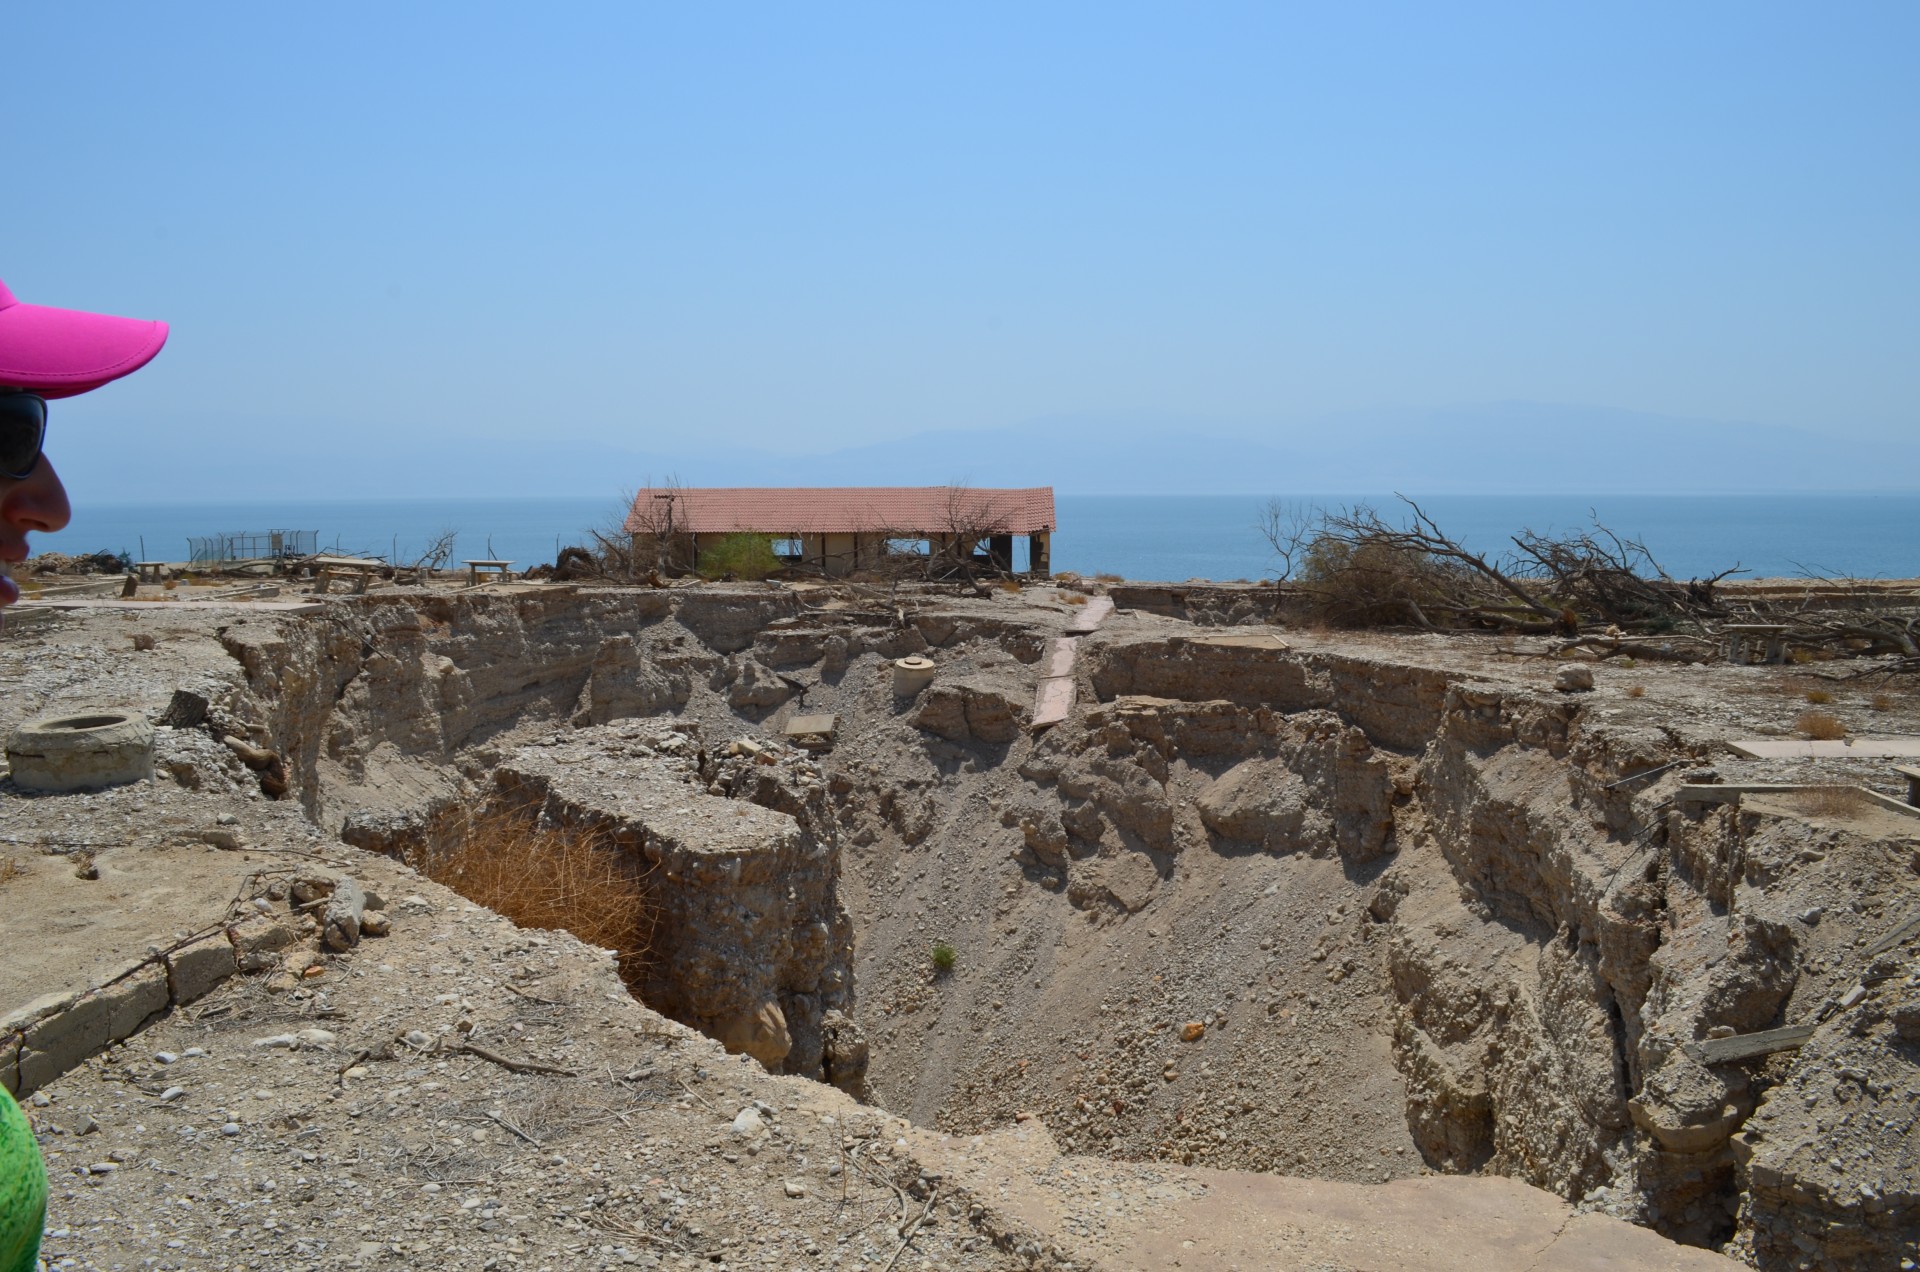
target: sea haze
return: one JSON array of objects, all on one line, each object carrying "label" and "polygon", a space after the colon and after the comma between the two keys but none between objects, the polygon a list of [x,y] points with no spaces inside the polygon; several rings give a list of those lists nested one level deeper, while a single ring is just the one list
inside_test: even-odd
[{"label": "sea haze", "polygon": [[[1920,577],[1920,495],[1465,495],[1441,493],[1423,497],[1421,506],[1447,530],[1475,548],[1499,555],[1517,530],[1556,531],[1588,526],[1592,514],[1623,535],[1643,539],[1669,573],[1681,578],[1714,573],[1738,563],[1755,576],[1796,576],[1809,573],[1871,577]],[[413,560],[440,531],[458,530],[456,557],[501,557],[528,566],[553,560],[558,545],[584,542],[587,528],[608,523],[618,512],[618,499],[576,496],[548,498],[297,500],[232,503],[81,503],[68,530],[53,536],[34,536],[34,551],[121,551],[177,561],[186,559],[188,537],[243,530],[309,529],[329,548]],[[1274,558],[1255,527],[1267,500],[1257,496],[1061,495],[1054,569],[1114,573],[1137,579],[1258,579],[1274,573]],[[1369,502],[1390,516],[1400,515],[1393,495],[1341,497],[1293,496],[1291,503],[1328,505]]]},{"label": "sea haze", "polygon": [[[1417,491],[1433,494],[1579,495],[1588,492],[1727,494],[1920,491],[1920,442],[1851,434],[1841,425],[1812,429],[1709,421],[1575,406],[1505,403],[1453,409],[1373,411],[1280,422],[1169,414],[1091,413],[1034,419],[1006,427],[918,433],[848,448],[795,433],[789,454],[695,433],[667,421],[640,420],[627,427],[541,419],[519,437],[431,438],[405,421],[264,418],[232,421],[233,446],[180,447],[186,425],[147,420],[116,427],[109,405],[48,442],[77,500],[200,501],[211,490],[257,499],[308,499],[332,490],[363,498],[598,495],[604,498],[670,475],[689,485],[1050,485],[1063,494],[1263,495],[1269,492]],[[110,448],[77,444],[101,430],[126,439]]]}]

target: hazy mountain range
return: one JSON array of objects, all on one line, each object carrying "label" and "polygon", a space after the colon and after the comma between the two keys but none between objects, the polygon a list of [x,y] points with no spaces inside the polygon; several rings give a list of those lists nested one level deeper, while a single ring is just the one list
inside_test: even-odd
[{"label": "hazy mountain range", "polygon": [[546,437],[446,441],[399,433],[373,437],[317,422],[245,429],[236,445],[182,450],[168,444],[166,429],[145,429],[119,447],[52,450],[77,497],[129,500],[593,494],[618,491],[671,475],[687,485],[1053,485],[1060,493],[1279,494],[1425,493],[1727,493],[1920,490],[1920,442],[1854,439],[1790,427],[1714,422],[1598,408],[1510,403],[1469,408],[1361,412],[1259,428],[1247,424],[1169,415],[1078,415],[966,432],[931,432],[820,453],[787,454],[688,440],[684,430],[635,424],[630,444],[567,440],[562,422]]}]

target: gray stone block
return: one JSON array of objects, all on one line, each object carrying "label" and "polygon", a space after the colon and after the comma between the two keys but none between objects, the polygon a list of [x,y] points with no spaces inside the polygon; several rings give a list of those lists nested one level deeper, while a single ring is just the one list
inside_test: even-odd
[{"label": "gray stone block", "polygon": [[0,1040],[0,1087],[11,1093],[18,1093],[19,1087],[18,1071],[19,1039],[15,1036]]},{"label": "gray stone block", "polygon": [[204,995],[236,971],[235,951],[224,932],[218,932],[175,951],[167,957],[169,992],[174,1005],[185,1005]]},{"label": "gray stone block", "polygon": [[110,1041],[117,1041],[129,1037],[155,1015],[169,1006],[168,972],[162,964],[151,962],[142,965],[130,975],[99,991],[108,1004]]},{"label": "gray stone block", "polygon": [[109,1008],[107,1000],[99,995],[89,994],[78,999],[64,1011],[45,1017],[25,1030],[18,1065],[21,1092],[29,1093],[54,1080],[106,1045],[109,1040]]}]

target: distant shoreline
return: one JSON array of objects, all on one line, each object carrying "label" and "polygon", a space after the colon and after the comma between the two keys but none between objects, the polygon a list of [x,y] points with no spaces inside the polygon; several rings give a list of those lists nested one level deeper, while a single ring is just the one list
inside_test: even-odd
[{"label": "distant shoreline", "polygon": [[[1920,494],[1888,495],[1422,496],[1421,503],[1449,532],[1479,550],[1498,554],[1519,529],[1546,531],[1587,525],[1590,509],[1620,534],[1643,538],[1669,574],[1681,579],[1718,572],[1738,561],[1752,578],[1862,577],[1903,579],[1920,573]],[[409,560],[443,529],[460,530],[455,556],[513,558],[521,568],[553,560],[558,547],[584,542],[586,529],[617,519],[622,507],[616,494],[512,499],[404,499],[123,503],[79,501],[72,527],[56,536],[33,535],[32,552],[125,552],[151,559],[185,560],[188,537],[247,530],[314,529],[325,548]],[[1142,581],[1258,581],[1275,573],[1275,559],[1255,527],[1267,496],[1060,495],[1052,566],[1090,576],[1107,572]],[[1389,512],[1393,496],[1279,497],[1308,505],[1367,501]]]}]

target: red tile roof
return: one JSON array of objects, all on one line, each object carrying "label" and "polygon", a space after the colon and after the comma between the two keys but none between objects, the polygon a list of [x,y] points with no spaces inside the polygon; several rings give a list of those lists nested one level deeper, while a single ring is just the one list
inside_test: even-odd
[{"label": "red tile roof", "polygon": [[863,532],[884,532],[904,537],[946,533],[956,529],[1005,534],[1027,534],[1055,529],[1054,495],[1051,487],[1004,489],[939,486],[935,487],[726,488],[641,489],[625,525],[630,534],[664,529],[666,514],[653,511],[671,505],[673,530],[700,534],[755,531],[774,535]]}]

